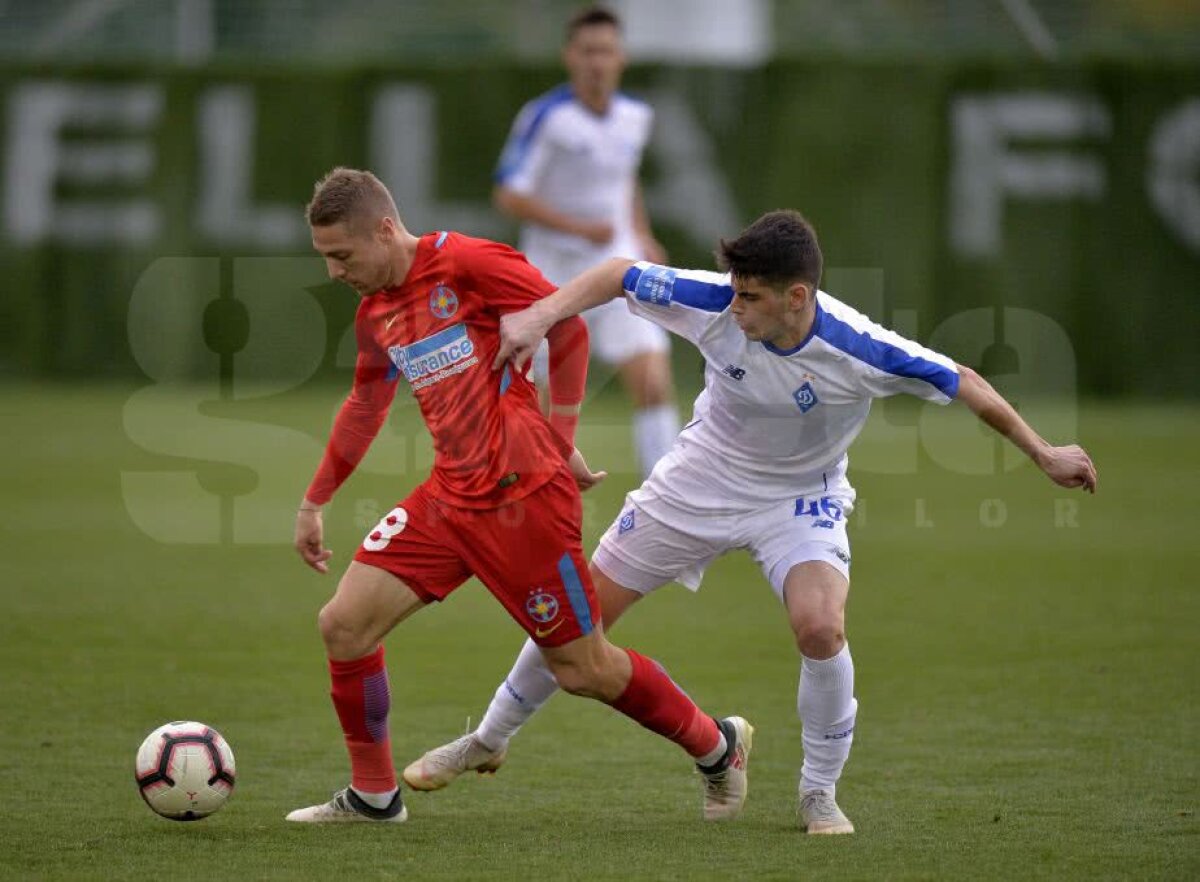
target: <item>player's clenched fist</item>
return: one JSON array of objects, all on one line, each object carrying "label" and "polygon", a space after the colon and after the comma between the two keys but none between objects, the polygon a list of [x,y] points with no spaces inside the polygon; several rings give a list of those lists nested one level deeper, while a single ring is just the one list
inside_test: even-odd
[{"label": "player's clenched fist", "polygon": [[521,311],[502,315],[500,322],[500,346],[492,366],[494,371],[500,369],[506,361],[511,360],[515,370],[521,371],[533,357],[549,329],[551,322],[545,320],[536,305]]}]

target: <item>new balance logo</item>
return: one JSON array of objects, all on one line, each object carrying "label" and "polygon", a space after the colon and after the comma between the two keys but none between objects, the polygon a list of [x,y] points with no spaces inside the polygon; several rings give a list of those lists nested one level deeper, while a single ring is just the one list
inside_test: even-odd
[{"label": "new balance logo", "polygon": [[722,371],[733,379],[739,381],[743,380],[746,374],[746,370],[733,364],[728,364]]},{"label": "new balance logo", "polygon": [[511,697],[520,704],[524,705],[526,701],[525,697],[514,688],[508,679],[506,679],[503,684],[506,690]]}]

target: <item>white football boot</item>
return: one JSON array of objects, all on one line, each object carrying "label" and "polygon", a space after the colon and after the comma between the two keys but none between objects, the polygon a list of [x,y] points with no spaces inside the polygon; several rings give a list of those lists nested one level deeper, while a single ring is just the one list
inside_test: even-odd
[{"label": "white football boot", "polygon": [[466,771],[475,771],[480,774],[493,774],[505,762],[507,747],[492,751],[480,742],[473,733],[469,733],[449,743],[431,750],[405,768],[402,776],[405,783],[414,790],[431,791],[444,788]]},{"label": "white football boot", "polygon": [[800,818],[802,827],[811,835],[826,835],[851,834],[855,832],[852,824],[838,806],[833,793],[827,790],[817,789],[801,793],[800,803]]},{"label": "white football boot", "polygon": [[744,805],[748,790],[747,767],[754,729],[744,718],[735,716],[716,721],[728,744],[725,756],[715,766],[696,768],[702,777],[704,785],[703,818],[708,821],[728,820],[737,817]]},{"label": "white football boot", "polygon": [[401,823],[407,820],[408,814],[399,789],[386,809],[377,809],[365,802],[350,787],[336,792],[329,802],[292,811],[286,817],[286,821],[306,823],[336,823],[359,822],[382,823]]}]

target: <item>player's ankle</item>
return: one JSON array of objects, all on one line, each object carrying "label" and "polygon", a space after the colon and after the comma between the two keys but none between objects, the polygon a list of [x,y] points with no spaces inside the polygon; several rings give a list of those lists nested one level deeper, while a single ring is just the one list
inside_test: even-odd
[{"label": "player's ankle", "polygon": [[493,753],[500,752],[508,747],[509,738],[499,735],[495,733],[487,732],[477,729],[472,734],[476,743],[485,749]]},{"label": "player's ankle", "polygon": [[382,792],[366,792],[353,787],[351,788],[359,799],[374,809],[383,810],[388,808],[391,804],[399,788],[395,788]]},{"label": "player's ankle", "polygon": [[718,737],[716,742],[712,749],[703,755],[693,757],[694,762],[703,772],[712,773],[721,770],[728,762],[733,744],[732,729],[728,730],[720,721],[714,718],[713,721],[716,726]]}]

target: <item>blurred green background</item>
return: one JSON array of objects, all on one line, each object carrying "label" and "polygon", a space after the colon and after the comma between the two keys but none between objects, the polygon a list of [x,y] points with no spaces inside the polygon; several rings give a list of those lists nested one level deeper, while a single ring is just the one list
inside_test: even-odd
[{"label": "blurred green background", "polygon": [[[488,201],[492,167],[518,107],[562,79],[556,58],[566,1],[0,0],[0,414],[0,536],[0,782],[0,878],[157,878],[184,871],[221,878],[324,878],[338,873],[429,878],[787,878],[828,871],[850,878],[1193,878],[1200,874],[1196,533],[1200,526],[1200,9],[1177,0],[743,0],[624,0],[633,63],[626,85],[657,109],[644,175],[650,215],[675,264],[710,268],[714,243],[770,208],[798,207],[818,226],[826,256],[825,290],[985,373],[1052,442],[1084,444],[1100,468],[1100,494],[1090,499],[1054,488],[960,408],[880,401],[850,460],[860,502],[851,524],[856,570],[849,615],[863,709],[858,743],[840,794],[860,833],[844,842],[808,842],[795,827],[796,655],[777,604],[749,560],[737,554],[714,565],[699,597],[671,587],[623,621],[615,636],[659,658],[706,708],[747,714],[760,728],[745,822],[715,831],[699,825],[685,762],[604,709],[559,698],[522,737],[500,777],[412,800],[413,822],[396,832],[285,830],[281,815],[344,784],[345,770],[313,618],[333,585],[302,570],[289,547],[292,518],[351,374],[353,295],[329,283],[309,248],[301,213],[314,181],[335,163],[371,167],[389,183],[410,226],[515,239]],[[389,639],[397,760],[403,762],[477,718],[521,637],[477,583]],[[237,751],[242,777],[230,807],[202,825],[169,825],[146,812],[131,782],[132,754],[146,731],[179,716],[219,727]],[[412,397],[401,392],[379,440],[326,517],[337,562],[428,471],[432,455]],[[604,368],[592,369],[580,445],[612,477],[585,500],[585,543],[590,549],[637,480],[626,403]],[[701,385],[699,357],[682,342],[673,351],[682,410]]]},{"label": "blurred green background", "polygon": [[[826,289],[886,322],[975,361],[1004,334],[978,328],[979,309],[1015,308],[1045,325],[1014,361],[1043,392],[1197,397],[1200,393],[1200,172],[1200,66],[1111,61],[1059,65],[921,60],[916,62],[777,62],[751,70],[638,68],[628,81],[658,108],[657,130],[647,160],[647,202],[675,263],[711,269],[714,244],[768,209],[796,206],[816,224],[827,258]],[[339,339],[352,317],[351,297],[317,294],[322,272],[310,254],[301,210],[315,180],[336,163],[376,169],[391,186],[407,223],[417,231],[447,227],[510,240],[516,232],[489,207],[490,174],[513,116],[524,101],[560,79],[555,68],[501,64],[432,71],[423,68],[154,71],[115,67],[0,73],[0,98],[6,101],[6,237],[0,238],[7,290],[0,307],[0,371],[10,376],[128,377],[150,372],[141,345],[172,348],[155,379],[210,379],[213,346],[232,356],[240,380],[297,375],[287,352],[236,358],[237,349],[257,345],[274,310],[245,315],[256,300],[321,302],[331,339]],[[281,276],[237,278],[251,257],[291,258],[297,266]],[[130,324],[130,302],[140,292],[154,301],[148,326]],[[190,258],[195,269],[174,267],[169,287],[155,277],[156,260]],[[226,257],[222,280],[208,280],[205,257]],[[1055,358],[1052,371],[1035,368],[1038,357]],[[221,296],[234,301],[229,311],[211,308]]]}]

